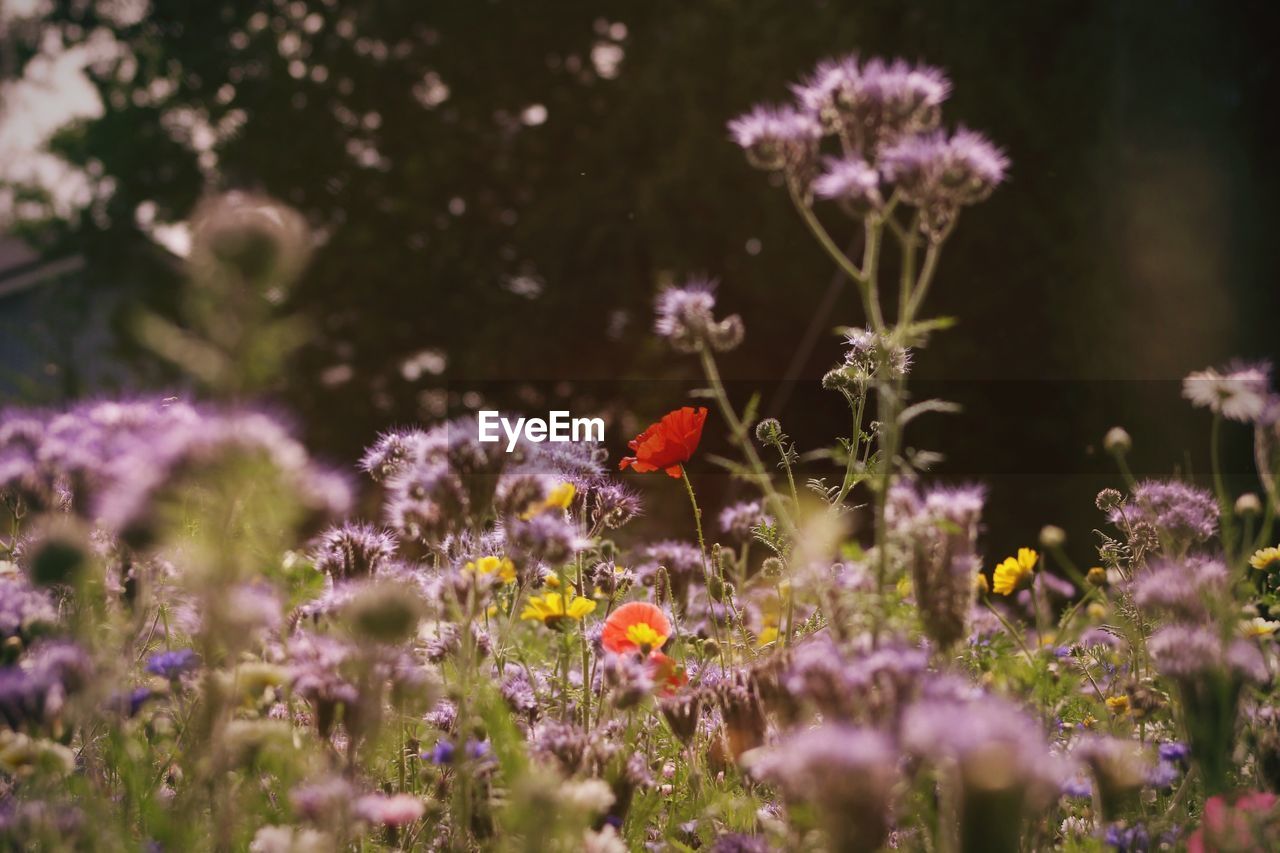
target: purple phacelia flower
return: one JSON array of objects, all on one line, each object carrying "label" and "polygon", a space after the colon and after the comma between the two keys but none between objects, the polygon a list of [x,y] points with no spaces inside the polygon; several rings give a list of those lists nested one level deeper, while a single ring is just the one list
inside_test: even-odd
[{"label": "purple phacelia flower", "polygon": [[771,171],[784,171],[793,175],[806,175],[812,169],[823,132],[822,124],[811,113],[788,106],[773,106],[761,105],[729,122],[728,126],[732,140],[745,150],[748,161],[754,167]]},{"label": "purple phacelia flower", "polygon": [[880,191],[880,176],[877,170],[859,157],[847,157],[842,159],[826,158],[822,172],[814,179],[811,188],[816,197],[840,202],[852,215],[862,216],[883,206],[884,201]]},{"label": "purple phacelia flower", "polygon": [[336,580],[375,575],[391,561],[397,548],[394,538],[388,533],[370,525],[349,523],[327,530],[320,538],[313,555],[315,567]]},{"label": "purple phacelia flower", "polygon": [[655,301],[655,333],[667,340],[676,351],[688,353],[696,352],[706,346],[718,351],[727,351],[736,347],[743,339],[744,329],[739,315],[731,315],[717,321],[714,316],[716,281],[696,277],[679,286],[663,287]]},{"label": "purple phacelia flower", "polygon": [[145,666],[146,672],[174,681],[182,675],[195,669],[199,663],[195,652],[188,648],[184,648],[169,651],[159,652],[150,656]]},{"label": "purple phacelia flower", "polygon": [[752,538],[752,530],[757,527],[771,525],[774,521],[764,510],[762,502],[758,500],[737,502],[724,508],[719,515],[719,525],[726,535],[738,542],[746,542]]},{"label": "purple phacelia flower", "polygon": [[1110,512],[1111,523],[1132,529],[1142,525],[1152,528],[1179,553],[1184,552],[1189,546],[1206,541],[1214,535],[1218,527],[1219,509],[1217,501],[1208,491],[1177,481],[1146,480],[1135,485],[1127,504]]},{"label": "purple phacelia flower", "polygon": [[921,210],[921,230],[936,239],[948,230],[960,208],[984,201],[1004,179],[1010,162],[1002,151],[980,134],[962,129],[950,136],[940,132],[906,136],[885,147],[880,153],[878,164],[885,177],[894,184],[904,200]]}]

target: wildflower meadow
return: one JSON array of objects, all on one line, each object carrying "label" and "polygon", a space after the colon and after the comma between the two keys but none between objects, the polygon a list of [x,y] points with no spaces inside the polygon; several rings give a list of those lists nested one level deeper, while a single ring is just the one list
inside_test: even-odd
[{"label": "wildflower meadow", "polygon": [[[1015,173],[1017,158],[949,105],[964,81],[921,61],[851,54],[805,69],[778,69],[790,96],[723,119],[722,135],[812,238],[792,251],[826,256],[854,296],[837,319],[841,352],[820,387],[848,408],[824,446],[801,446],[787,434],[811,416],[801,408],[772,417],[720,371],[727,354],[753,346],[731,278],[692,270],[659,288],[646,324],[649,342],[699,377],[650,410],[626,444],[525,411],[461,407],[432,422],[384,424],[359,458],[323,459],[307,450],[289,414],[269,393],[311,331],[287,309],[306,278],[317,225],[283,200],[246,190],[209,193],[194,213],[175,314],[147,313],[133,329],[140,346],[183,378],[172,390],[4,408],[0,418],[0,836],[6,849],[305,852],[350,850],[787,851],[1273,850],[1280,848],[1280,705],[1274,692],[1280,600],[1280,403],[1268,363],[1237,361],[1188,373],[1181,416],[1208,428],[1208,471],[1169,460],[1167,477],[1131,474],[1135,435],[1119,425],[1095,439],[1115,465],[1085,528],[1029,527],[1016,550],[988,548],[983,520],[993,484],[938,474],[912,429],[942,419],[961,431],[969,413],[913,390],[912,376],[939,337],[967,334],[963,320],[931,312],[931,297],[949,288],[947,244]],[[1223,443],[1252,441],[1256,465],[1246,485],[1220,462]],[[1066,542],[1087,542],[1088,562],[1069,555]]]}]

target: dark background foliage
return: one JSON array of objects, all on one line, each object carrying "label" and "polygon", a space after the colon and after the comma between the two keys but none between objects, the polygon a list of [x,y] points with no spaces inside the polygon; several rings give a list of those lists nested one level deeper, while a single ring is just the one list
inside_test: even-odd
[{"label": "dark background foliage", "polygon": [[[294,205],[329,236],[291,300],[315,331],[278,390],[318,451],[349,461],[379,428],[456,411],[479,399],[536,413],[566,400],[575,413],[608,412],[615,459],[631,431],[685,399],[697,365],[660,347],[650,332],[652,298],[660,282],[698,271],[721,279],[720,307],[744,315],[748,341],[723,362],[739,403],[755,388],[804,450],[847,430],[843,404],[817,386],[840,350],[832,326],[860,321],[856,293],[844,286],[824,311],[834,269],[767,177],[750,169],[726,138],[725,121],[760,100],[775,100],[818,59],[849,51],[924,60],[947,69],[955,85],[946,120],[982,130],[1006,147],[1014,163],[1010,184],[961,218],[930,299],[931,312],[960,320],[916,359],[916,392],[962,401],[965,413],[912,426],[907,444],[944,452],[939,475],[991,484],[988,550],[994,557],[1030,541],[1047,520],[1084,532],[1099,523],[1091,495],[1117,479],[1096,446],[1108,426],[1124,423],[1136,437],[1135,468],[1149,473],[1204,469],[1205,417],[1179,402],[1177,380],[1188,371],[1238,355],[1270,354],[1277,299],[1275,61],[1266,2],[958,2],[768,0],[652,3],[364,2],[226,3],[160,0],[141,24],[113,28],[139,59],[134,79],[99,75],[106,116],[62,132],[56,146],[74,162],[96,161],[119,183],[103,215],[34,228],[46,252],[84,255],[83,287],[116,294],[112,310],[122,330],[137,306],[171,307],[181,272],[134,224],[137,206],[153,201],[159,220],[183,219],[206,190],[256,188]],[[219,175],[210,182],[190,151],[162,128],[161,114],[178,106],[247,113],[245,126],[218,149]],[[277,43],[311,14],[323,16],[302,63],[324,79],[294,79]],[[98,26],[93,3],[60,1],[48,26],[71,26],[69,40]],[[113,343],[134,368],[133,386],[173,382],[118,335]],[[651,482],[651,513],[684,512],[674,486]],[[625,52],[614,78],[599,75],[591,50],[615,44]],[[447,356],[443,373],[404,371],[404,361],[427,349]],[[433,73],[448,87],[448,98],[428,108],[413,93]],[[132,96],[161,77],[178,85],[161,106]],[[104,391],[65,379],[35,388],[43,396]],[[1233,436],[1232,466],[1248,484],[1247,435]],[[67,299],[49,300],[48,330],[64,327]],[[796,355],[811,326],[821,332],[808,356]],[[544,124],[522,121],[531,104],[546,108]],[[356,157],[372,144],[380,165],[363,168]],[[1071,549],[1088,561],[1088,537],[1076,534]]]}]

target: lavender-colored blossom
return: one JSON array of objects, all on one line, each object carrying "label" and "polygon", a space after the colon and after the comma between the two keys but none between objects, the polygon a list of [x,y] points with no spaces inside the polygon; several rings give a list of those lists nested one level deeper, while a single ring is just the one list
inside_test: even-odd
[{"label": "lavender-colored blossom", "polygon": [[655,301],[655,333],[667,340],[676,351],[688,353],[696,352],[706,345],[717,351],[726,351],[735,348],[742,340],[744,331],[741,319],[738,315],[731,315],[717,321],[714,316],[716,281],[704,278],[694,278],[679,286],[667,286],[662,289]]},{"label": "lavender-colored blossom", "polygon": [[591,485],[589,493],[590,516],[592,524],[600,526],[605,529],[616,529],[624,525],[642,513],[643,505],[639,494],[626,485],[610,480],[601,480]]},{"label": "lavender-colored blossom", "polygon": [[1268,361],[1250,363],[1235,361],[1220,369],[1213,368],[1192,372],[1183,380],[1182,395],[1196,407],[1205,408],[1229,420],[1250,423],[1259,422],[1273,405],[1275,398],[1270,389],[1272,366]]},{"label": "lavender-colored blossom", "polygon": [[321,736],[328,736],[339,705],[352,710],[359,700],[359,692],[348,673],[351,647],[336,638],[318,634],[298,633],[289,641],[289,667],[293,690],[297,695],[311,703],[316,713],[316,723]]},{"label": "lavender-colored blossom", "polygon": [[1186,743],[1174,741],[1161,743],[1158,748],[1159,758],[1163,761],[1173,763],[1183,763],[1190,757],[1190,750]]},{"label": "lavender-colored blossom", "polygon": [[775,106],[761,105],[729,122],[728,127],[731,139],[745,150],[749,164],[757,168],[770,171],[784,171],[792,175],[805,176],[812,168],[823,131],[822,125],[812,114],[789,106]]},{"label": "lavender-colored blossom", "polygon": [[34,587],[23,578],[0,578],[0,639],[6,640],[16,637],[25,642],[51,629],[57,624],[58,616],[52,598],[48,592]]},{"label": "lavender-colored blossom", "polygon": [[567,561],[583,544],[574,525],[561,514],[543,513],[527,519],[516,518],[508,522],[504,530],[510,552],[519,564],[534,564],[542,562],[552,565],[560,565]]},{"label": "lavender-colored blossom", "polygon": [[1133,578],[1131,593],[1136,604],[1145,610],[1190,621],[1204,620],[1208,617],[1210,604],[1227,592],[1228,571],[1225,565],[1216,559],[1204,557],[1189,557],[1182,560],[1165,560],[1156,563]]},{"label": "lavender-colored blossom", "polygon": [[512,712],[519,717],[532,721],[537,717],[540,709],[538,704],[536,691],[530,681],[527,673],[519,669],[511,669],[503,679],[500,686],[500,693]]},{"label": "lavender-colored blossom", "polygon": [[1151,849],[1151,841],[1150,834],[1144,824],[1140,823],[1129,825],[1123,822],[1109,824],[1104,835],[1104,843],[1122,853],[1145,853]]},{"label": "lavender-colored blossom", "polygon": [[633,561],[633,568],[637,577],[644,585],[657,588],[664,573],[670,585],[670,591],[660,590],[663,594],[669,593],[671,598],[682,605],[688,603],[690,586],[702,576],[703,556],[697,545],[673,540],[663,540],[644,547]]},{"label": "lavender-colored blossom", "polygon": [[862,216],[883,206],[884,201],[880,191],[880,176],[877,170],[860,157],[848,157],[840,159],[828,158],[824,161],[824,169],[813,181],[811,188],[815,196],[839,202],[854,215]]},{"label": "lavender-colored blossom", "polygon": [[194,651],[188,648],[184,648],[155,653],[149,657],[145,668],[147,672],[170,680],[175,680],[185,673],[194,670],[198,665],[198,659]]},{"label": "lavender-colored blossom", "polygon": [[758,527],[772,524],[772,518],[764,510],[762,502],[757,500],[739,502],[725,507],[719,515],[719,524],[724,533],[737,542],[746,542],[752,538],[752,529]]},{"label": "lavender-colored blossom", "polygon": [[416,460],[420,459],[427,444],[427,434],[420,429],[410,428],[389,431],[381,434],[375,443],[366,450],[358,466],[377,482],[382,482]]},{"label": "lavender-colored blossom", "polygon": [[191,478],[198,478],[211,468],[234,459],[244,459],[266,464],[277,481],[309,516],[322,517],[344,514],[351,502],[350,491],[339,476],[313,465],[304,449],[277,420],[259,412],[207,410],[196,420],[167,424],[112,459],[109,468],[110,485],[99,493],[95,506],[100,519],[110,529],[123,534],[127,541],[147,542],[154,533],[156,508]]},{"label": "lavender-colored blossom", "polygon": [[31,648],[20,666],[0,667],[0,720],[15,730],[43,727],[59,716],[68,698],[78,693],[89,683],[93,669],[91,661],[80,647],[65,641],[44,641]]},{"label": "lavender-colored blossom", "polygon": [[878,164],[885,177],[894,184],[904,200],[920,209],[922,216],[922,231],[936,238],[949,228],[960,208],[985,200],[1004,179],[1010,163],[1003,152],[980,134],[962,129],[950,136],[940,132],[906,136],[889,145],[880,152]]},{"label": "lavender-colored blossom", "polygon": [[319,824],[342,823],[345,817],[350,811],[351,803],[355,795],[355,789],[349,781],[340,776],[335,775],[323,777],[295,787],[289,791],[289,802],[294,812],[302,819]]},{"label": "lavender-colored blossom", "polygon": [[1269,676],[1265,662],[1256,645],[1247,639],[1236,639],[1225,643],[1219,633],[1210,626],[1175,624],[1158,629],[1148,640],[1148,649],[1159,670],[1168,676],[1179,679],[1193,679],[1212,672],[1229,673],[1240,679],[1261,683],[1266,681]]},{"label": "lavender-colored blossom", "polygon": [[772,746],[752,756],[749,765],[752,775],[777,786],[789,802],[814,806],[823,820],[835,850],[870,851],[880,848],[887,836],[892,808],[892,791],[898,777],[898,754],[891,740],[881,732],[828,722],[816,728],[790,734]]},{"label": "lavender-colored blossom", "polygon": [[992,695],[969,699],[927,699],[910,707],[903,718],[901,739],[907,751],[927,761],[946,764],[954,762],[960,787],[959,806],[962,849],[1017,850],[1024,819],[1057,798],[1065,773],[1061,761],[1051,753],[1041,727],[1019,707]]},{"label": "lavender-colored blossom", "polygon": [[1219,507],[1214,497],[1207,491],[1179,481],[1146,480],[1134,486],[1128,504],[1111,511],[1110,522],[1132,529],[1144,525],[1153,528],[1161,538],[1168,541],[1179,554],[1191,545],[1201,543],[1213,536],[1218,527]]},{"label": "lavender-colored blossom", "polygon": [[349,523],[328,529],[320,538],[313,555],[315,567],[336,580],[358,577],[365,577],[375,574],[392,559],[395,553],[395,540],[389,533],[370,525]]},{"label": "lavender-colored blossom", "polygon": [[841,127],[847,92],[851,92],[858,80],[860,71],[857,57],[852,55],[836,59],[830,59],[819,62],[812,72],[790,88],[800,106],[805,110],[818,117],[828,132],[838,132]]},{"label": "lavender-colored blossom", "polygon": [[981,487],[935,488],[921,495],[910,495],[911,486],[901,484],[895,491],[891,527],[894,539],[907,553],[912,572],[914,590],[923,627],[930,638],[941,647],[947,648],[967,635],[967,625],[974,598],[976,576],[982,565],[976,551],[976,543],[985,494]]}]

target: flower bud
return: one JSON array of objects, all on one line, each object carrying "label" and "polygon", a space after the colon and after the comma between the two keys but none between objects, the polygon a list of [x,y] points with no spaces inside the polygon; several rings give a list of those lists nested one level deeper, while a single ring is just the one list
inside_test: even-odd
[{"label": "flower bud", "polygon": [[1054,525],[1045,525],[1040,532],[1039,541],[1042,547],[1049,549],[1059,548],[1066,542],[1066,533],[1062,528]]},{"label": "flower bud", "polygon": [[1247,517],[1258,516],[1262,511],[1262,505],[1258,496],[1253,493],[1244,493],[1236,500],[1234,512],[1238,515]]},{"label": "flower bud", "polygon": [[770,578],[776,578],[781,576],[783,569],[783,563],[778,557],[769,557],[764,560],[762,564],[762,572],[765,577]]},{"label": "flower bud", "polygon": [[1107,488],[1100,491],[1095,499],[1095,503],[1098,509],[1104,512],[1109,512],[1121,506],[1124,502],[1124,497],[1119,491],[1113,488]]},{"label": "flower bud", "polygon": [[1103,441],[1104,448],[1108,453],[1115,454],[1120,454],[1127,453],[1132,447],[1132,441],[1131,437],[1127,431],[1121,427],[1117,426],[1110,429],[1106,434]]},{"label": "flower bud", "polygon": [[771,444],[778,443],[781,439],[783,433],[780,422],[774,418],[767,418],[762,420],[756,425],[755,432],[757,440],[763,444]]},{"label": "flower bud", "polygon": [[1107,573],[1105,569],[1101,567],[1096,566],[1089,569],[1086,578],[1087,582],[1094,587],[1101,587],[1106,585],[1107,581]]}]

